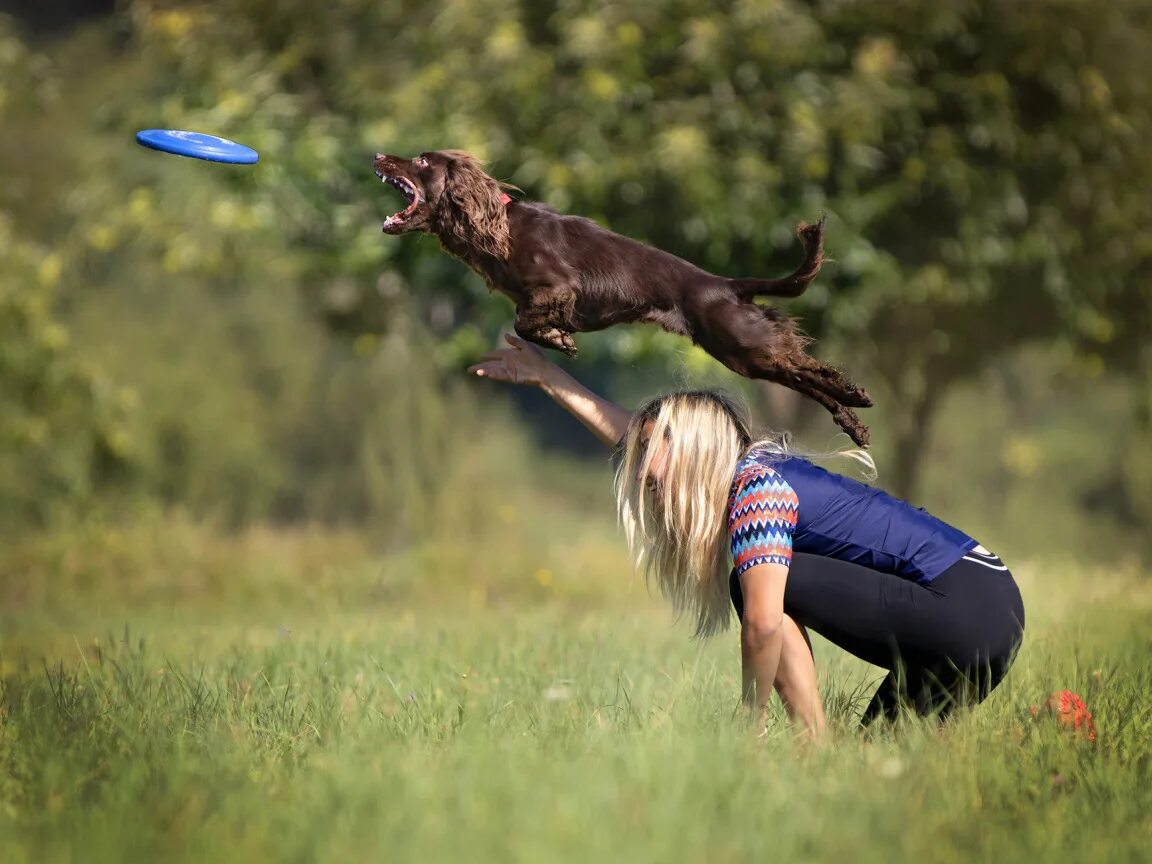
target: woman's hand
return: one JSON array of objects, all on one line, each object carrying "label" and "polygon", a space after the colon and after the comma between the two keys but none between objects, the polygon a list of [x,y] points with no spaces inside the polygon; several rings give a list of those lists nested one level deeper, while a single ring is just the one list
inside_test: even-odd
[{"label": "woman's hand", "polygon": [[468,373],[501,381],[539,387],[558,404],[578,419],[608,447],[614,447],[626,433],[632,413],[594,393],[552,362],[535,346],[511,334],[506,334],[505,339],[510,347],[498,349],[487,354],[477,363],[469,367]]},{"label": "woman's hand", "polygon": [[499,381],[541,387],[558,368],[535,346],[511,334],[505,334],[505,340],[511,347],[498,349],[484,355],[479,362],[469,367],[468,372],[480,377],[486,377]]}]

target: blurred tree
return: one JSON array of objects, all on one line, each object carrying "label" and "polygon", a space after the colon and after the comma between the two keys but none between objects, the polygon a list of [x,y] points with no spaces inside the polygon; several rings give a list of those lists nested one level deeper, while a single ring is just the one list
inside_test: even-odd
[{"label": "blurred tree", "polygon": [[22,132],[26,120],[52,101],[56,84],[44,59],[25,48],[7,19],[0,15],[0,126],[10,131],[0,138],[0,239],[0,429],[0,522],[7,525],[40,523],[91,505],[98,490],[107,491],[129,474],[133,458],[129,422],[135,404],[133,392],[107,379],[73,346],[69,330],[58,314],[56,295],[66,260],[58,251],[31,240],[24,229],[37,223],[35,208],[21,206],[30,176],[20,167],[31,161]]},{"label": "blurred tree", "polygon": [[[883,397],[900,407],[892,431],[896,470],[890,482],[904,493],[912,489],[936,407],[952,385],[1033,339],[1063,339],[1084,348],[1103,341],[1124,354],[1148,325],[1149,202],[1138,190],[1151,179],[1139,145],[1152,130],[1152,106],[1145,72],[1132,68],[1152,57],[1152,31],[1147,3],[1122,2],[1099,8],[1076,2],[978,2],[937,7],[916,1],[885,4],[845,3],[829,25],[829,40],[846,47],[864,83],[893,90],[891,97],[870,100],[860,91],[826,110],[846,120],[828,146],[848,155],[853,140],[873,148],[873,163],[860,169],[844,158],[828,175],[842,213],[877,250],[862,260],[852,293],[832,305],[829,330],[868,351]],[[873,124],[851,118],[859,103],[888,106]]]},{"label": "blurred tree", "polygon": [[[397,202],[372,184],[367,157],[376,148],[405,152],[451,145],[477,151],[530,195],[593,218],[725,274],[761,274],[788,267],[794,254],[793,223],[829,211],[829,246],[838,265],[796,305],[810,332],[825,339],[889,405],[890,486],[911,494],[936,407],[954,383],[1027,340],[1060,337],[1119,350],[1147,305],[1138,262],[1147,259],[1147,239],[1130,227],[1148,223],[1138,146],[1149,130],[1148,78],[1132,68],[1151,55],[1147,4],[1124,0],[1100,9],[1074,0],[868,3],[657,2],[458,0],[416,4],[342,0],[322,7],[308,0],[233,0],[208,7],[181,3],[129,5],[154,99],[134,91],[135,117],[160,104],[166,119],[233,131],[263,149],[268,166],[256,193],[279,201],[325,316],[342,330],[379,332],[389,317],[375,274],[389,266],[423,301],[427,320],[444,334],[448,351],[473,352],[510,313],[504,298],[488,298],[473,276],[422,241],[372,238],[370,217]],[[618,331],[598,341],[617,362],[683,352],[685,345],[656,333]]]},{"label": "blurred tree", "polygon": [[[1142,0],[1119,0],[1102,7],[1072,0],[973,0],[942,6],[927,0],[790,2],[663,0],[637,4],[590,0],[436,0],[429,2],[274,0],[136,0],[120,6],[132,50],[122,55],[86,34],[52,52],[62,86],[56,115],[73,129],[46,160],[65,181],[34,184],[9,169],[0,199],[20,208],[23,231],[60,255],[59,295],[64,305],[123,284],[196,290],[224,299],[242,285],[252,298],[276,298],[293,289],[350,347],[374,344],[410,307],[436,335],[440,363],[453,365],[482,349],[511,318],[511,306],[425,238],[381,238],[377,222],[400,201],[370,174],[371,153],[461,146],[489,158],[495,174],[563,210],[575,211],[722,273],[765,276],[795,263],[794,223],[827,212],[831,266],[794,308],[819,344],[875,393],[884,406],[874,440],[895,466],[884,477],[896,491],[911,495],[938,406],[953,386],[1030,340],[1061,340],[1082,350],[1087,364],[1147,373],[1149,169],[1139,150],[1151,123],[1149,8]],[[680,340],[649,328],[617,329],[584,340],[583,367],[623,390],[641,360],[715,377],[716,368]],[[129,147],[131,129],[161,125],[211,130],[251,143],[263,156],[254,170],[196,166]],[[261,301],[218,303],[243,338],[253,379],[268,377],[253,316]],[[271,393],[259,410],[276,417]]]},{"label": "blurred tree", "polygon": [[0,213],[0,241],[8,261],[0,273],[0,451],[0,522],[10,526],[28,522],[42,524],[57,515],[75,513],[78,508],[90,506],[98,492],[109,493],[113,485],[127,476],[134,456],[127,422],[135,404],[133,391],[114,385],[73,352],[68,330],[53,313],[53,293],[59,274],[60,258],[18,239],[9,218]]}]

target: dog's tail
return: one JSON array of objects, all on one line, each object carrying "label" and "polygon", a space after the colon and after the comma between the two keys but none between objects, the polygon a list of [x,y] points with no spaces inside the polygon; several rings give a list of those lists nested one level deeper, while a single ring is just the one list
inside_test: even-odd
[{"label": "dog's tail", "polygon": [[756,279],[750,278],[729,280],[731,287],[741,299],[750,300],[754,297],[763,295],[787,298],[799,297],[818,274],[824,261],[823,246],[824,216],[819,221],[811,225],[802,223],[797,227],[797,235],[805,249],[805,259],[798,269],[788,276],[780,279]]}]

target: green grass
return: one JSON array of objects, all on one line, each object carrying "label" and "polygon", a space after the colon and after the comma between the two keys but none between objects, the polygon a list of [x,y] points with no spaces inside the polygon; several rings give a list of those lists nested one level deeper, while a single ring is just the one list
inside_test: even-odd
[{"label": "green grass", "polygon": [[[1152,629],[1152,585],[1133,574],[1057,573],[1027,564],[1018,567],[1029,608],[1028,640],[1017,667],[988,703],[941,731],[917,723],[868,741],[854,729],[854,719],[878,674],[824,643],[816,649],[834,734],[827,747],[803,747],[780,721],[758,740],[735,709],[739,669],[734,636],[698,644],[638,587],[609,572],[615,546],[593,531],[587,549],[564,547],[587,572],[564,571],[555,559],[521,563],[520,576],[481,571],[486,590],[379,591],[378,580],[403,562],[325,572],[330,592],[284,591],[284,571],[254,563],[278,560],[270,537],[258,541],[263,552],[210,591],[174,600],[159,577],[155,591],[97,605],[96,596],[5,610],[0,648],[0,861],[200,861],[884,861],[1145,860],[1152,831]],[[1027,706],[1066,686],[1081,692],[1095,714],[1100,734],[1094,746],[1028,716]]]}]

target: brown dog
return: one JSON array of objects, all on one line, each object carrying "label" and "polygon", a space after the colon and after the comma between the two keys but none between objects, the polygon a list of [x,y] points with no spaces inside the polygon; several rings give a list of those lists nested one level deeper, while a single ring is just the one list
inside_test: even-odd
[{"label": "brown dog", "polygon": [[405,194],[409,206],[385,220],[382,231],[393,235],[418,230],[436,235],[447,251],[463,261],[516,303],[515,331],[526,340],[576,356],[572,333],[594,331],[622,322],[656,323],[670,332],[687,336],[732,370],[747,377],[777,382],[820,402],[858,445],[867,446],[868,431],[851,408],[871,406],[871,398],[838,370],[805,354],[807,339],[781,310],[753,302],[754,296],[798,297],[822,267],[823,222],[798,228],[806,259],[796,271],[783,279],[733,279],[713,275],[673,255],[610,231],[585,218],[563,215],[542,204],[512,201],[504,190],[509,188],[484,172],[475,158],[461,151],[435,151],[410,159],[377,154],[373,163],[376,175]]}]

